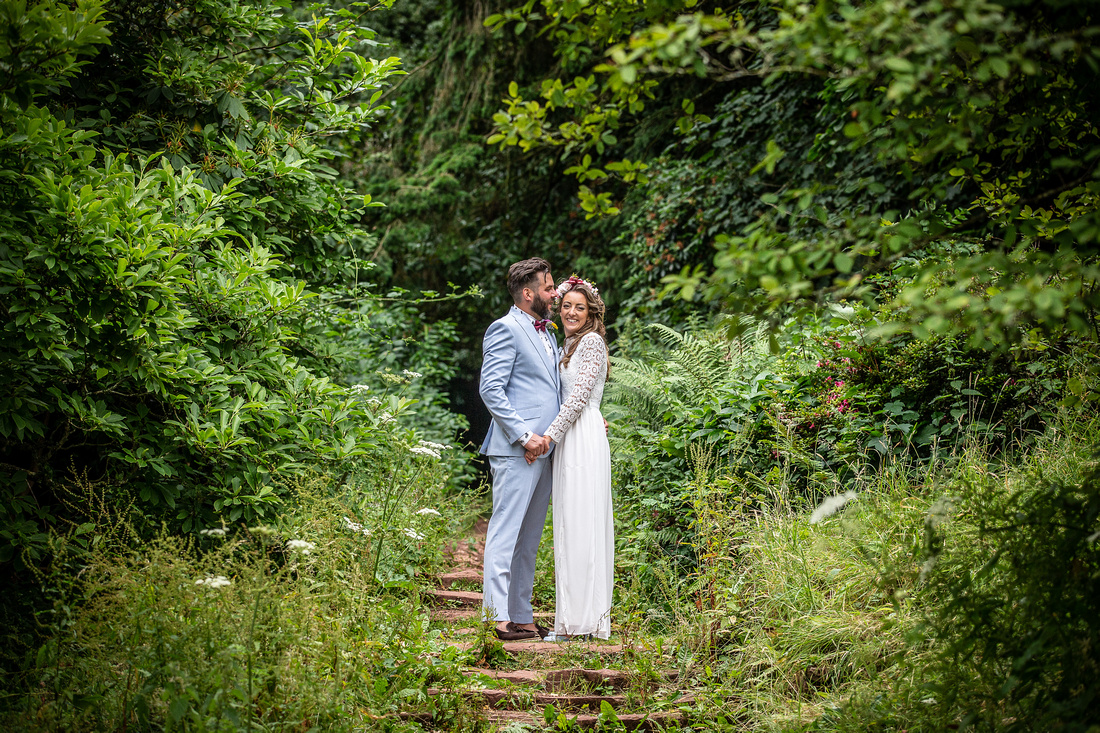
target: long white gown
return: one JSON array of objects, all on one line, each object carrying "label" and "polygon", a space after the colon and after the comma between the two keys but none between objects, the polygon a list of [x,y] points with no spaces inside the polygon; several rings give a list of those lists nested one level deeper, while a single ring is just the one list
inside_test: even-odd
[{"label": "long white gown", "polygon": [[553,486],[552,491],[556,592],[555,635],[592,635],[606,640],[610,634],[614,565],[614,543],[610,451],[600,406],[607,374],[608,354],[605,342],[599,334],[591,333],[583,336],[568,366],[561,370],[562,405],[558,415],[547,431],[547,435],[557,443],[553,456]]}]

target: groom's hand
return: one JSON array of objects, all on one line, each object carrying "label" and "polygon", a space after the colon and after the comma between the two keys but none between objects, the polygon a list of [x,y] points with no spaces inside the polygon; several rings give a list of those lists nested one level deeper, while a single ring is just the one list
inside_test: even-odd
[{"label": "groom's hand", "polygon": [[540,456],[548,451],[549,447],[549,438],[535,434],[525,445],[525,450],[529,453],[533,453],[535,457]]}]

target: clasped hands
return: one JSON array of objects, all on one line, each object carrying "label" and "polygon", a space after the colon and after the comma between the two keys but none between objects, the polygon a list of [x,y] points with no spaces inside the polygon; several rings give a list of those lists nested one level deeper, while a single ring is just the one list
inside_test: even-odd
[{"label": "clasped hands", "polygon": [[551,441],[549,437],[539,435],[535,434],[525,445],[525,458],[528,464],[532,464],[540,456],[548,452]]},{"label": "clasped hands", "polygon": [[[525,444],[525,458],[528,464],[531,464],[549,450],[552,440],[548,437],[534,434],[530,440]],[[609,432],[609,426],[607,420],[603,419],[605,432]]]}]

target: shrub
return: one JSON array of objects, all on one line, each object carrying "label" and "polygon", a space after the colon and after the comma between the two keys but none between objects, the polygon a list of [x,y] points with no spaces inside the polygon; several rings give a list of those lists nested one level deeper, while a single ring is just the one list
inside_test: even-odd
[{"label": "shrub", "polygon": [[63,485],[83,472],[120,493],[133,493],[136,510],[186,531],[209,525],[218,515],[253,523],[271,518],[282,498],[276,480],[320,466],[338,468],[375,446],[378,415],[332,379],[340,342],[330,339],[332,318],[346,307],[315,298],[318,284],[341,282],[361,235],[352,222],[369,200],[336,179],[329,165],[335,138],[358,136],[398,59],[369,60],[354,50],[371,35],[348,10],[282,12],[265,0],[233,4],[186,2],[178,7],[92,0],[72,6],[47,0],[30,6],[6,2],[0,20],[8,41],[0,49],[0,61],[10,72],[0,92],[0,401],[0,561],[41,562],[49,528],[63,524]]}]

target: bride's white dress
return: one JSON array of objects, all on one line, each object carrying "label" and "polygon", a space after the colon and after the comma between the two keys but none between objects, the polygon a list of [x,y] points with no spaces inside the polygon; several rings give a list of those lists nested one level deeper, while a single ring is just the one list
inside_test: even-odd
[{"label": "bride's white dress", "polygon": [[553,487],[552,491],[556,592],[555,635],[591,635],[604,639],[609,638],[614,566],[614,536],[611,485],[610,451],[600,406],[607,374],[608,354],[605,342],[597,333],[583,335],[567,367],[561,370],[562,407],[546,434],[557,443],[553,456]]}]

